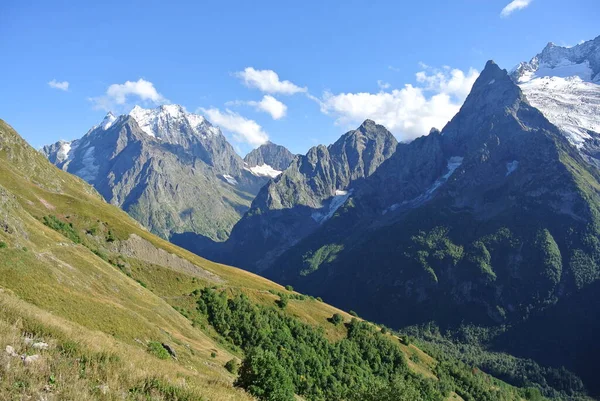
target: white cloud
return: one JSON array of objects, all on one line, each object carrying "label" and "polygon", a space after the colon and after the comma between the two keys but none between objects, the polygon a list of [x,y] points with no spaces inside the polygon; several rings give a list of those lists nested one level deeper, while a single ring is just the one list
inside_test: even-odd
[{"label": "white cloud", "polygon": [[153,104],[155,105],[168,102],[156,89],[153,83],[140,78],[138,81],[127,81],[122,84],[113,84],[108,87],[104,96],[97,97],[88,99],[93,103],[95,108],[109,111],[115,108],[127,108],[129,99],[144,104]]},{"label": "white cloud", "polygon": [[507,5],[502,9],[501,14],[502,17],[507,17],[513,13],[514,12],[525,8],[531,4],[533,0],[513,0]]},{"label": "white cloud", "polygon": [[417,86],[409,84],[400,89],[394,89],[387,91],[383,89],[378,93],[347,93],[333,94],[327,91],[322,99],[318,99],[322,112],[336,117],[336,124],[345,126],[349,128],[369,118],[385,126],[397,136],[399,140],[407,141],[428,133],[432,127],[441,128],[457,113],[479,74],[476,70],[471,69],[465,74],[462,70],[446,68],[440,70],[421,65],[427,69],[416,74]]},{"label": "white cloud", "polygon": [[236,72],[235,75],[242,80],[249,87],[258,89],[263,92],[273,94],[277,93],[289,95],[307,91],[306,87],[300,87],[287,80],[281,81],[277,73],[272,70],[257,70],[252,67],[248,67],[243,70],[245,71]]},{"label": "white cloud", "polygon": [[381,80],[379,80],[377,81],[378,87],[382,90],[384,90],[390,88],[391,86],[390,84]]},{"label": "white cloud", "polygon": [[256,147],[267,142],[269,138],[267,134],[260,125],[253,120],[248,119],[228,109],[223,112],[216,108],[200,108],[198,111],[206,116],[209,121],[227,131],[231,132],[235,141],[249,144]]},{"label": "white cloud", "polygon": [[68,91],[69,86],[69,82],[67,81],[61,81],[63,82],[58,81],[55,79],[54,79],[47,83],[51,88],[58,89],[64,91]]},{"label": "white cloud", "polygon": [[252,101],[247,102],[248,105],[254,106],[257,110],[269,113],[273,119],[278,120],[285,116],[287,111],[287,106],[272,96],[266,94],[260,102]]},{"label": "white cloud", "polygon": [[466,75],[461,69],[452,69],[445,65],[442,70],[436,69],[426,66],[426,70],[418,72],[416,75],[417,82],[427,85],[423,89],[440,93],[446,93],[457,97],[464,100],[469,93],[473,85],[479,74],[477,70],[470,68]]}]

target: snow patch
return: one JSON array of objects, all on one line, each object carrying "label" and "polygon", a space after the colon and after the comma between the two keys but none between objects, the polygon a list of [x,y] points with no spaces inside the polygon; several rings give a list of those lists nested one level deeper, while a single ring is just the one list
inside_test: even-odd
[{"label": "snow patch", "polygon": [[261,164],[263,165],[247,168],[249,167],[245,167],[243,168],[257,176],[275,178],[281,174],[283,172],[273,168],[272,166],[265,164]]},{"label": "snow patch", "polygon": [[112,126],[117,119],[111,112],[108,112],[101,123],[100,126],[103,130],[106,130]]},{"label": "snow patch", "polygon": [[69,158],[69,154],[71,150],[71,142],[62,142],[60,147],[58,151],[57,150],[56,158],[58,162],[62,162],[68,159]]},{"label": "snow patch", "polygon": [[553,76],[532,79],[520,85],[528,100],[534,107],[538,108],[550,122],[558,127],[575,147],[582,147],[585,141],[592,138],[588,131],[600,132],[600,85],[584,81],[580,76],[564,77]]},{"label": "snow patch", "polygon": [[402,207],[413,208],[419,206],[432,198],[435,191],[449,179],[458,167],[460,167],[464,159],[463,157],[453,156],[448,159],[447,164],[447,172],[439,178],[423,193],[415,198],[398,203],[393,204],[384,210],[381,214],[385,214],[388,212],[394,211]]},{"label": "snow patch", "polygon": [[237,185],[238,183],[236,179],[232,176],[228,174],[224,174],[223,177],[229,184],[233,185]]},{"label": "snow patch", "polygon": [[495,79],[493,79],[487,84],[490,85],[491,85],[495,83]]},{"label": "snow patch", "polygon": [[323,208],[322,209],[311,214],[312,219],[318,223],[321,224],[331,218],[335,213],[347,200],[350,196],[353,191],[352,189],[348,191],[344,190],[336,190],[334,196],[332,197],[328,206]]},{"label": "snow patch", "polygon": [[518,168],[519,162],[516,160],[514,160],[514,161],[506,163],[506,170],[507,168],[506,176],[510,175],[512,173]]},{"label": "snow patch", "polygon": [[582,63],[577,64],[572,62],[567,59],[562,59],[550,65],[546,63],[540,63],[535,71],[531,70],[526,71],[519,79],[519,83],[525,83],[537,78],[552,77],[566,78],[578,76],[581,80],[591,82],[593,72],[587,60]]},{"label": "snow patch", "polygon": [[95,180],[97,176],[99,169],[99,165],[95,164],[95,146],[91,146],[86,149],[82,157],[81,158],[81,162],[84,167],[77,171],[76,170],[75,174],[83,179],[88,182]]}]

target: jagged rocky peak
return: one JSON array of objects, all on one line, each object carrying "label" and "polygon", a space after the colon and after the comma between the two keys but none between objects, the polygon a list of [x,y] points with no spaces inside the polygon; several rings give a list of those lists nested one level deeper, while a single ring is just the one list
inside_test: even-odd
[{"label": "jagged rocky peak", "polygon": [[266,175],[272,177],[278,175],[290,165],[295,155],[291,153],[288,149],[282,146],[269,141],[250,152],[244,157],[245,167],[257,175]]},{"label": "jagged rocky peak", "polygon": [[460,110],[477,110],[478,114],[470,113],[461,113],[481,119],[491,114],[495,114],[500,110],[517,110],[519,101],[524,101],[521,91],[518,86],[513,83],[506,70],[502,69],[493,61],[489,60],[480,75],[475,82],[471,91]]}]

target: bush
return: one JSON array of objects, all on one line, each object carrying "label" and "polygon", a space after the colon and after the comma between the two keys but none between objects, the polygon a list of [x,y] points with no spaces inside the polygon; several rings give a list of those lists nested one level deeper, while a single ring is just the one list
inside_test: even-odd
[{"label": "bush", "polygon": [[279,307],[283,309],[287,306],[289,299],[285,294],[281,294],[280,299],[277,301],[276,302]]},{"label": "bush", "polygon": [[8,246],[6,242],[2,241],[0,241],[0,249],[7,248],[7,246]]},{"label": "bush", "polygon": [[405,345],[409,346],[414,340],[415,339],[411,336],[407,335],[404,335],[400,337],[400,342]]},{"label": "bush", "polygon": [[224,366],[226,370],[235,375],[237,375],[237,374],[239,370],[239,364],[237,360],[236,359],[232,359],[228,361]]},{"label": "bush", "polygon": [[334,313],[332,317],[328,320],[332,323],[337,326],[343,322],[343,317],[338,313]]},{"label": "bush", "polygon": [[316,297],[316,300],[320,302],[323,302],[323,299],[320,297]]},{"label": "bush", "polygon": [[43,223],[47,226],[62,234],[71,240],[76,243],[82,243],[81,239],[77,231],[73,227],[72,223],[66,223],[62,221],[53,215],[43,216]]},{"label": "bush", "polygon": [[286,285],[285,288],[286,290],[291,292],[295,290],[294,289],[293,286],[289,285]]},{"label": "bush", "polygon": [[106,238],[106,242],[114,242],[115,240],[115,238],[113,232],[110,230],[109,229]]},{"label": "bush", "polygon": [[350,310],[349,313],[350,315],[355,317],[359,317],[357,313],[353,310]]},{"label": "bush", "polygon": [[160,342],[152,341],[148,344],[149,345],[147,349],[149,353],[155,356],[160,359],[164,360],[169,358],[171,356],[170,355]]}]

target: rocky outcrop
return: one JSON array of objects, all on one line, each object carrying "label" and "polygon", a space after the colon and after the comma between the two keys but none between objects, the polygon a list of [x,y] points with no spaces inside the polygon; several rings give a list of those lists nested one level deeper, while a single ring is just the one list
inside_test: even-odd
[{"label": "rocky outcrop", "polygon": [[283,146],[275,144],[271,142],[262,145],[248,153],[244,158],[245,165],[249,168],[266,165],[272,167],[274,170],[281,171],[285,170],[290,164],[294,158],[294,155],[288,149]]}]

